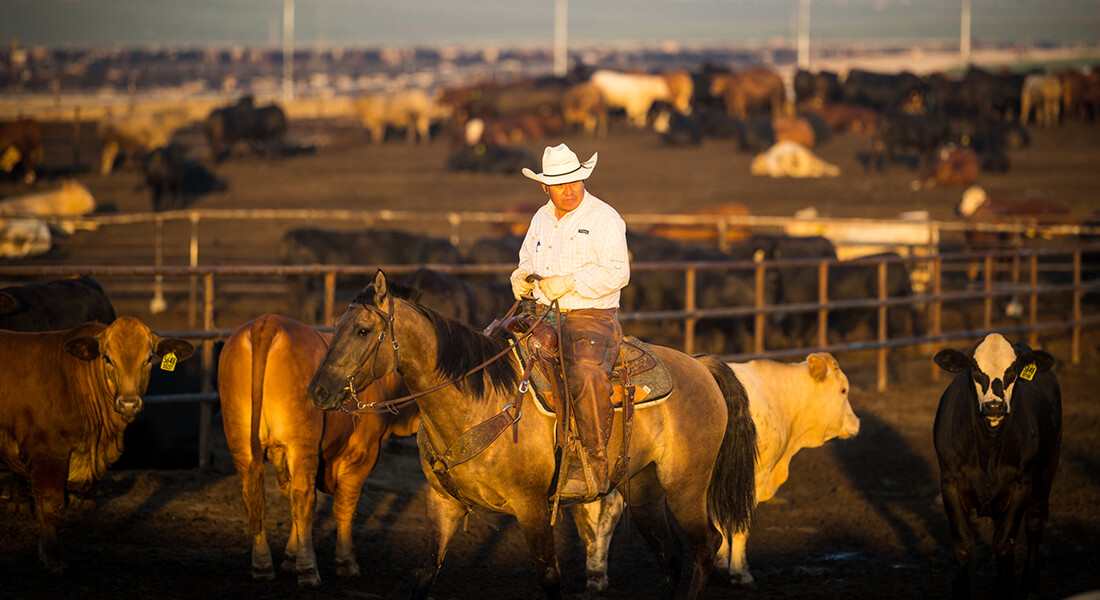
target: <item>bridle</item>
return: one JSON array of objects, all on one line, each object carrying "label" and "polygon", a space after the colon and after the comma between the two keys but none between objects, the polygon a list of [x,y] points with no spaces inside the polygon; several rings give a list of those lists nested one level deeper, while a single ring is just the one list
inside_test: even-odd
[{"label": "bridle", "polygon": [[[483,369],[514,350],[514,346],[533,333],[534,326],[504,349],[458,377],[424,390],[394,399],[389,399],[377,402],[365,402],[358,397],[355,380],[363,365],[370,361],[372,382],[379,379],[375,371],[375,365],[380,348],[386,337],[388,330],[394,352],[391,373],[396,373],[398,368],[399,346],[395,332],[395,317],[394,298],[392,293],[387,293],[387,310],[384,311],[375,306],[362,303],[363,308],[380,316],[387,323],[364,356],[357,364],[362,365],[353,373],[349,374],[344,378],[349,384],[343,388],[349,391],[348,397],[335,409],[345,413],[362,414],[379,414],[386,412],[397,414],[399,410],[423,396],[447,387]],[[496,320],[485,329],[484,333],[488,334],[502,322],[512,316],[520,304],[518,299],[503,318]],[[557,306],[556,300],[538,316],[536,323],[543,321]],[[531,370],[528,366],[518,391],[525,394],[529,388],[527,377]],[[355,402],[355,408],[345,407],[351,401]],[[516,411],[515,421],[519,421],[520,413]]]},{"label": "bridle", "polygon": [[[363,308],[380,316],[387,323],[378,334],[377,338],[373,344],[367,351],[362,360],[356,362],[361,366],[370,361],[370,373],[373,381],[379,379],[375,368],[378,355],[388,331],[393,351],[393,360],[390,372],[396,372],[398,363],[400,346],[395,336],[395,312],[393,294],[387,294],[387,311],[383,311],[375,306],[362,303]],[[377,403],[366,403],[359,399],[356,389],[355,378],[362,371],[361,367],[345,377],[348,384],[344,389],[349,390],[349,397],[341,404],[346,404],[350,399],[355,401],[358,411],[352,411],[341,406],[338,410],[346,412],[358,412]],[[393,409],[388,412],[396,413],[397,409]]]}]

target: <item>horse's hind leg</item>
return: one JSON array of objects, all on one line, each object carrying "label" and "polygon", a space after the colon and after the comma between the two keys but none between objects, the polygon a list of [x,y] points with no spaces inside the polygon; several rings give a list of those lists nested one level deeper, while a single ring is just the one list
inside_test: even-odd
[{"label": "horse's hind leg", "polygon": [[410,598],[415,600],[427,598],[428,594],[438,575],[450,541],[459,522],[466,513],[466,507],[453,498],[444,495],[431,488],[427,500],[427,510],[430,532],[427,538],[427,546],[416,572],[416,583]]},{"label": "horse's hind leg", "polygon": [[716,553],[721,543],[721,536],[715,526],[711,523],[706,502],[706,478],[703,476],[701,485],[690,485],[687,479],[680,479],[679,485],[669,486],[677,492],[668,496],[668,507],[681,526],[690,544],[693,556],[692,574],[688,598],[695,599],[700,598],[714,566]]},{"label": "horse's hind leg", "polygon": [[655,469],[651,466],[634,476],[630,481],[629,512],[643,537],[654,552],[665,578],[665,585],[661,595],[662,599],[673,599],[682,572],[680,548],[678,540],[671,528],[668,518],[665,494],[656,481]]},{"label": "horse's hind leg", "polygon": [[314,588],[322,585],[318,571],[312,534],[314,517],[316,509],[316,475],[318,467],[318,457],[315,449],[300,449],[292,447],[287,450],[286,466],[289,470],[289,480],[287,484],[287,494],[289,498],[293,525],[287,548],[283,569],[289,571],[291,566],[297,574],[299,587]]}]

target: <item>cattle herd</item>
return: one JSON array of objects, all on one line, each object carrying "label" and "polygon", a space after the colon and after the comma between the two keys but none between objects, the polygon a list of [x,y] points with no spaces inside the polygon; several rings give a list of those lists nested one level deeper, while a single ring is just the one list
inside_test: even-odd
[{"label": "cattle herd", "polygon": [[[837,177],[840,171],[811,152],[839,131],[867,134],[870,144],[864,164],[868,171],[888,169],[905,153],[922,173],[914,187],[948,186],[966,189],[959,214],[988,223],[1028,214],[1060,223],[1070,211],[1048,204],[994,197],[974,185],[981,172],[1009,170],[1011,152],[1028,144],[1028,127],[1097,120],[1100,109],[1100,69],[997,74],[972,67],[960,76],[797,71],[791,97],[778,74],[764,67],[736,71],[705,65],[696,72],[633,73],[578,69],[566,77],[472,84],[428,94],[418,89],[364,96],[354,102],[354,117],[377,145],[397,132],[410,144],[442,137],[452,148],[445,169],[489,174],[537,167],[537,160],[521,143],[578,132],[598,138],[615,134],[615,128],[652,128],[663,145],[682,146],[720,138],[753,155],[751,174],[772,177]],[[0,472],[9,472],[10,502],[32,502],[39,527],[39,560],[53,574],[66,571],[58,533],[68,494],[87,494],[124,451],[122,433],[140,414],[152,369],[172,370],[195,351],[185,340],[158,336],[137,318],[117,316],[101,285],[83,278],[0,289],[0,353],[6,370],[0,382]],[[355,416],[312,409],[305,390],[332,338],[310,327],[322,319],[315,278],[294,276],[288,283],[288,316],[263,314],[237,328],[220,351],[217,383],[225,435],[240,482],[251,544],[251,578],[274,579],[276,571],[264,528],[263,460],[274,462],[280,490],[290,499],[293,524],[281,565],[304,587],[322,586],[312,541],[317,491],[333,494],[332,510],[337,523],[336,574],[359,575],[351,524],[359,495],[388,436],[427,435],[416,411]],[[933,362],[954,375],[941,397],[933,429],[941,492],[957,568],[951,595],[968,599],[975,538],[967,519],[972,511],[994,521],[995,599],[1039,592],[1040,549],[1061,443],[1061,393],[1052,355],[991,333],[970,350],[941,350]],[[246,97],[210,112],[202,123],[208,148],[203,162],[176,135],[195,121],[184,111],[106,117],[97,125],[102,144],[100,173],[107,177],[123,158],[140,162],[155,211],[184,208],[196,177],[206,177],[243,148],[274,162],[286,154],[288,122],[284,109]],[[770,499],[787,479],[789,463],[798,450],[860,433],[860,420],[849,405],[849,381],[834,355],[816,352],[793,364],[763,360],[729,364],[745,392],[757,434],[754,504]],[[504,230],[462,249],[443,238],[373,227],[354,232],[300,226],[283,235],[279,259],[284,264],[513,264],[523,235]],[[837,249],[828,238],[732,232],[722,251],[691,239],[695,232],[658,227],[627,233],[633,262],[837,258]],[[424,268],[402,278],[425,311],[478,331],[512,304],[506,275],[456,276]],[[606,592],[608,547],[625,502],[618,492],[573,512],[579,527],[589,532],[588,589]],[[35,180],[43,146],[39,123],[25,118],[0,128],[0,169],[29,184]],[[622,293],[623,312],[672,310],[683,307],[680,273],[641,270]],[[701,309],[752,306],[758,289],[751,271],[701,271],[696,284],[697,304]],[[811,304],[819,295],[818,270],[809,267],[778,270],[763,284],[766,305]],[[751,317],[722,317],[698,322],[699,346],[712,355],[747,350],[754,326]],[[828,296],[839,301],[874,297],[880,290],[876,266],[846,265],[829,272]],[[745,530],[723,531],[715,569],[735,585],[750,584]],[[800,313],[777,312],[769,326],[792,346],[812,345],[814,320]],[[888,309],[891,337],[918,336],[923,323],[911,306],[900,302]],[[828,325],[842,341],[875,318],[869,309],[836,310]],[[913,294],[912,274],[898,261],[887,270],[886,295],[896,299]],[[401,381],[391,377],[358,394],[385,399],[408,394]],[[1028,543],[1022,580],[1014,575],[1015,540],[1022,534]],[[647,341],[671,343],[665,327],[637,325]],[[975,248],[994,247],[1004,239],[976,235],[967,240]],[[338,281],[344,295],[362,282]]]}]

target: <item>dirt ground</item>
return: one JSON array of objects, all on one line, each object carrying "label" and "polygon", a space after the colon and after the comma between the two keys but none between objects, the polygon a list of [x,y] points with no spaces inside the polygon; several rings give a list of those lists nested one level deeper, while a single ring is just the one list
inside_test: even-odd
[{"label": "dirt ground", "polygon": [[[249,543],[239,486],[222,438],[217,437],[209,469],[112,469],[101,483],[97,508],[70,512],[61,536],[70,570],[60,579],[43,572],[36,555],[37,531],[32,516],[7,507],[0,514],[0,599],[380,598],[407,597],[425,533],[425,487],[412,438],[391,439],[363,491],[356,523],[357,554],[364,575],[349,581],[336,576],[332,559],[336,534],[328,495],[320,495],[316,536],[323,588],[302,593],[289,573],[259,584],[249,580]],[[747,552],[756,583],[744,590],[712,578],[707,598],[773,599],[894,598],[901,600],[947,596],[952,568],[948,530],[941,503],[931,431],[936,404],[948,378],[935,379],[928,355],[898,352],[890,365],[896,376],[886,392],[875,391],[874,361],[867,352],[837,355],[852,382],[851,402],[863,425],[859,437],[800,452],[777,499],[759,506]],[[938,219],[951,219],[961,189],[911,190],[916,171],[902,163],[881,174],[866,174],[860,161],[870,147],[866,137],[848,133],[822,145],[816,152],[843,170],[836,180],[773,180],[747,175],[751,155],[734,151],[731,141],[709,140],[698,148],[661,148],[653,135],[617,127],[607,139],[564,138],[584,158],[598,150],[601,158],[588,188],[626,214],[681,212],[729,201],[743,202],[756,215],[786,216],[809,205],[836,217],[892,217],[905,210],[925,209]],[[275,164],[251,158],[233,158],[213,171],[228,187],[193,200],[196,208],[398,208],[414,210],[495,210],[540,200],[538,186],[522,177],[445,172],[446,143],[411,148],[399,142],[370,146],[354,127],[315,123],[291,123],[298,153]],[[1065,410],[1062,461],[1051,499],[1051,516],[1043,543],[1042,598],[1058,599],[1100,586],[1100,407],[1088,390],[1099,383],[1100,331],[1085,331],[1079,364],[1071,364],[1068,334],[1045,331],[1039,344],[1057,357]],[[1084,125],[1049,131],[1032,130],[1033,145],[1013,153],[1010,173],[984,176],[979,183],[1008,196],[1037,195],[1068,205],[1081,217],[1100,209],[1100,125]],[[435,598],[542,598],[521,533],[509,518],[483,514],[457,535],[432,594]],[[73,175],[87,185],[101,205],[123,213],[149,210],[149,199],[132,164],[105,178],[87,171],[96,158],[90,127],[84,131],[75,169],[70,127],[53,130],[40,189]],[[55,251],[26,264],[152,264],[151,226],[81,232],[59,241]],[[275,263],[281,231],[299,223],[256,224],[208,221],[201,228],[201,264]],[[610,550],[611,599],[654,598],[660,582],[655,560],[635,528],[620,524]],[[150,316],[147,296],[113,279],[104,283],[121,313],[139,315],[157,329],[185,329],[179,295],[171,296],[168,312]],[[566,598],[584,598],[584,556],[568,517],[556,533]],[[217,326],[234,327],[263,312],[286,310],[281,294],[218,297]],[[288,505],[277,493],[269,469],[267,523],[277,562],[289,531]],[[994,569],[988,546],[990,527],[984,526],[974,573],[976,598],[988,598]],[[169,246],[166,264],[186,264],[186,245]],[[2,197],[22,192],[18,185],[2,184]],[[1096,310],[1096,295],[1088,295],[1086,310]],[[538,156],[544,143],[525,144]]]}]

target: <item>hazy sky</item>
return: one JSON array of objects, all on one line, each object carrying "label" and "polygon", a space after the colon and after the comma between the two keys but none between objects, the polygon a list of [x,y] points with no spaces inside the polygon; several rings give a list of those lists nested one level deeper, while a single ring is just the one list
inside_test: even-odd
[{"label": "hazy sky", "polygon": [[[3,0],[0,42],[8,44],[17,37],[22,45],[169,44],[266,44],[280,39],[284,0]],[[303,46],[321,42],[367,46],[551,44],[553,32],[555,0],[296,0],[295,40]],[[569,44],[676,41],[686,43],[764,41],[793,34],[798,0],[574,0],[569,3]],[[875,39],[901,37],[958,38],[961,0],[812,0],[812,37],[818,39]],[[972,0],[972,33],[978,40],[1055,41],[1096,43],[1100,32],[1100,0]]]}]

